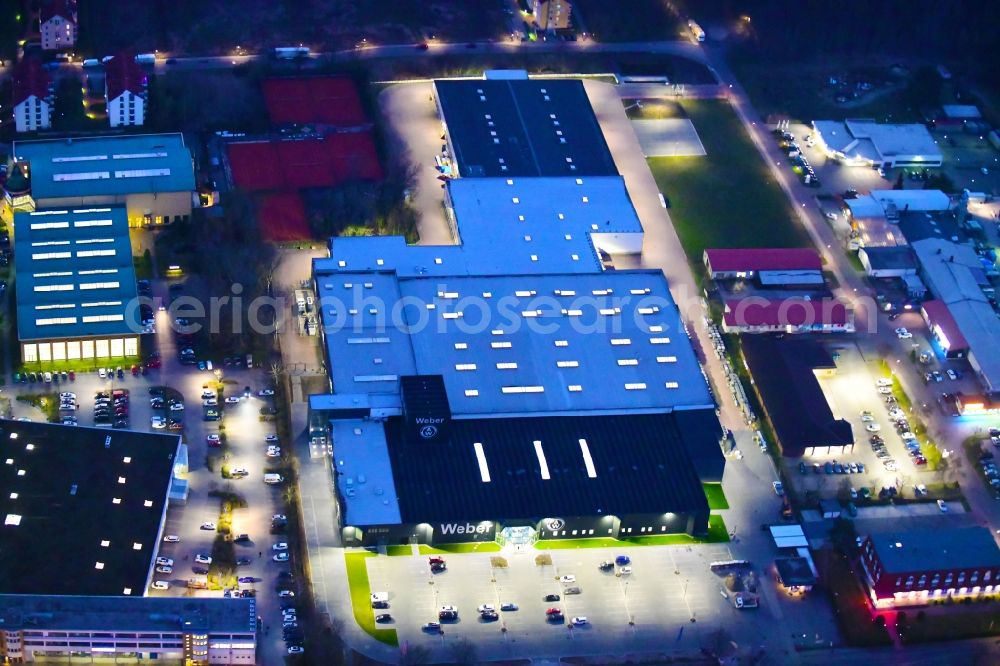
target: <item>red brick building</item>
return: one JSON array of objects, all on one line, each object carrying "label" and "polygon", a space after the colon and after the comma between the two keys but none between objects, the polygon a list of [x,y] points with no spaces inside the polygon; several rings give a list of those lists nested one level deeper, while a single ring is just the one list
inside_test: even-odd
[{"label": "red brick building", "polygon": [[1000,551],[989,529],[978,527],[962,527],[946,529],[925,529],[871,534],[863,541],[861,561],[873,604],[878,608],[887,608],[925,604],[934,599],[949,597],[961,597],[1000,593]]}]

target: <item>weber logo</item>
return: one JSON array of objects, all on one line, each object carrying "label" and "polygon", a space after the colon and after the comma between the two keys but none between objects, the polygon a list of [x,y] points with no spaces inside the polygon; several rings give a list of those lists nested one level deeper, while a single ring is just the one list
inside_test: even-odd
[{"label": "weber logo", "polygon": [[444,418],[438,417],[417,417],[414,422],[418,425],[439,425],[444,422]]},{"label": "weber logo", "polygon": [[558,518],[550,519],[545,521],[545,527],[550,531],[557,532],[565,527],[565,521]]},{"label": "weber logo", "polygon": [[430,425],[425,425],[420,430],[420,436],[425,439],[432,439],[437,435],[438,431],[437,427]]},{"label": "weber logo", "polygon": [[457,524],[453,523],[440,525],[440,532],[444,535],[457,534],[488,534],[492,529],[493,525],[490,521],[474,525],[470,523],[462,524]]}]

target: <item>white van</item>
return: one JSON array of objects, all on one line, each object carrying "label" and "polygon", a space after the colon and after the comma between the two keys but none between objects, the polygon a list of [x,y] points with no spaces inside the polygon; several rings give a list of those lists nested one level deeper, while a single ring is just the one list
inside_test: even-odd
[{"label": "white van", "polygon": [[280,474],[274,473],[264,474],[264,482],[268,484],[279,484],[283,482],[283,478]]},{"label": "white van", "polygon": [[878,378],[875,384],[879,387],[892,387],[893,383],[891,379],[885,378]]}]

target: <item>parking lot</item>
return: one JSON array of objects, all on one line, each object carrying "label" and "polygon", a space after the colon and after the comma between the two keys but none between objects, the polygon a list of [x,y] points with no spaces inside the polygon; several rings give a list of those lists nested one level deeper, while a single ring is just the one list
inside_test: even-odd
[{"label": "parking lot", "polygon": [[[433,575],[426,556],[379,557],[367,559],[371,591],[388,593],[390,609],[382,611],[390,614],[400,641],[446,650],[460,637],[474,642],[482,658],[534,655],[621,653],[623,649],[692,649],[709,630],[716,628],[738,613],[723,593],[723,578],[710,572],[709,563],[733,558],[728,545],[703,545],[690,547],[644,547],[621,550],[589,549],[501,553],[508,563],[506,568],[492,568],[489,554],[446,555],[447,571]],[[599,563],[623,554],[630,556],[633,573],[625,576],[599,570]],[[443,606],[456,606],[460,617],[455,621],[443,621],[441,633],[422,629],[426,622],[438,622],[438,610]],[[511,603],[518,605],[517,611],[502,611],[494,622],[481,619],[476,609],[485,603],[497,607]],[[727,629],[753,632],[756,618],[751,611],[742,614],[740,626]],[[552,565],[536,565],[535,556],[544,553],[551,556]],[[545,611],[558,608],[564,620],[551,622]],[[569,628],[573,618],[586,617],[586,625]],[[561,583],[559,578],[570,574],[576,579],[571,583]],[[580,594],[564,594],[568,587],[579,587]],[[559,595],[559,601],[545,601],[545,595]]]}]

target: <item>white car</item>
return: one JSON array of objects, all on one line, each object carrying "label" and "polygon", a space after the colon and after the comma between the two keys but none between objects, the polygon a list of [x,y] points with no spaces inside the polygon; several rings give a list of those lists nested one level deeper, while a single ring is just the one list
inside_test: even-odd
[{"label": "white car", "polygon": [[878,423],[870,422],[865,424],[865,428],[868,432],[875,433],[881,431],[881,427]]},{"label": "white car", "polygon": [[184,410],[184,406],[182,403],[176,402],[170,404],[169,409],[171,411],[182,411]]},{"label": "white car", "polygon": [[266,452],[266,456],[271,458],[280,457],[281,453],[280,447],[268,447]]},{"label": "white car", "polygon": [[866,423],[870,423],[875,421],[874,416],[870,414],[862,414],[860,418],[861,418],[861,421]]},{"label": "white car", "polygon": [[492,604],[484,604],[479,606],[477,610],[480,614],[488,612],[496,612],[496,607]]},{"label": "white car", "polygon": [[274,389],[268,388],[263,388],[258,391],[257,394],[260,397],[267,397],[274,396],[275,392]]},{"label": "white car", "polygon": [[575,575],[568,574],[560,577],[560,582],[568,584],[571,583],[575,583],[576,579]]},{"label": "white car", "polygon": [[898,339],[909,339],[913,337],[912,333],[908,331],[905,327],[900,328],[894,329]]},{"label": "white car", "polygon": [[225,404],[228,405],[232,405],[237,404],[240,402],[240,398],[236,396],[229,396],[225,398]]},{"label": "white car", "polygon": [[207,389],[203,389],[201,396],[202,399],[214,399],[217,397],[217,393],[215,391],[205,388]]},{"label": "white car", "polygon": [[288,550],[288,546],[287,542],[278,542],[272,545],[272,549],[275,551],[284,551]]},{"label": "white car", "polygon": [[280,440],[279,439],[278,435],[273,433],[265,436],[265,442],[268,443],[276,443]]},{"label": "white car", "polygon": [[169,583],[165,581],[158,580],[151,583],[151,588],[157,590],[169,590]]},{"label": "white car", "polygon": [[626,576],[632,573],[632,566],[621,566],[616,573],[617,576]]},{"label": "white car", "polygon": [[893,392],[891,387],[885,386],[880,386],[877,390],[878,393],[882,395],[891,395]]},{"label": "white car", "polygon": [[200,553],[195,555],[195,562],[202,564],[212,564],[212,557]]},{"label": "white car", "polygon": [[304,648],[300,646],[293,646],[295,645],[287,647],[287,653],[291,655],[296,654],[301,654],[304,652]]},{"label": "white car", "polygon": [[99,374],[99,378],[104,379],[107,377],[107,373],[106,369],[102,367],[103,368],[99,368],[98,372]]},{"label": "white car", "polygon": [[572,624],[578,627],[587,625],[589,622],[587,617],[583,616],[572,617]]},{"label": "white car", "polygon": [[230,475],[234,477],[245,477],[249,475],[249,469],[242,467],[235,467],[230,471]]},{"label": "white car", "polygon": [[889,415],[891,419],[897,420],[901,420],[906,418],[905,412],[901,409],[897,407],[889,411]]},{"label": "white car", "polygon": [[206,442],[209,444],[221,444],[221,439],[219,434],[213,434],[215,433],[206,435]]},{"label": "white car", "polygon": [[176,535],[165,535],[163,539],[164,542],[172,543],[176,543],[180,541],[180,537]]},{"label": "white car", "polygon": [[443,612],[448,613],[448,612],[455,613],[459,613],[457,607],[449,605],[444,605],[439,608],[439,612]]},{"label": "white car", "polygon": [[295,595],[294,591],[290,590],[281,590],[277,595],[281,598],[290,598],[295,596]]},{"label": "white car", "polygon": [[272,557],[273,561],[278,562],[287,562],[289,559],[289,554],[286,552],[279,552]]},{"label": "white car", "polygon": [[174,562],[172,559],[163,557],[157,557],[155,561],[156,565],[161,566],[172,566]]},{"label": "white car", "polygon": [[891,472],[898,471],[899,467],[897,462],[892,459],[884,461],[883,465],[886,470]]},{"label": "white car", "polygon": [[166,428],[167,424],[165,417],[156,416],[152,416],[150,420],[151,427],[155,429],[162,429]]},{"label": "white car", "polygon": [[213,398],[202,399],[203,406],[208,407],[213,407],[218,405],[217,399],[213,397]]},{"label": "white car", "polygon": [[170,574],[172,573],[172,567],[170,566],[157,566],[156,569],[157,573]]},{"label": "white car", "polygon": [[953,369],[950,368],[945,371],[950,380],[955,380],[959,379],[957,374]]},{"label": "white car", "polygon": [[211,530],[213,531],[217,529],[216,523],[210,521],[201,524],[200,529],[203,530]]},{"label": "white car", "polygon": [[76,394],[72,392],[62,392],[59,394],[61,400],[66,400],[75,401],[76,397]]},{"label": "white car", "polygon": [[880,378],[876,380],[876,386],[881,387],[891,387],[893,383],[891,379],[887,378]]},{"label": "white car", "polygon": [[939,499],[938,499],[936,503],[939,510],[943,513],[947,513],[949,509],[948,507],[943,500]]}]

